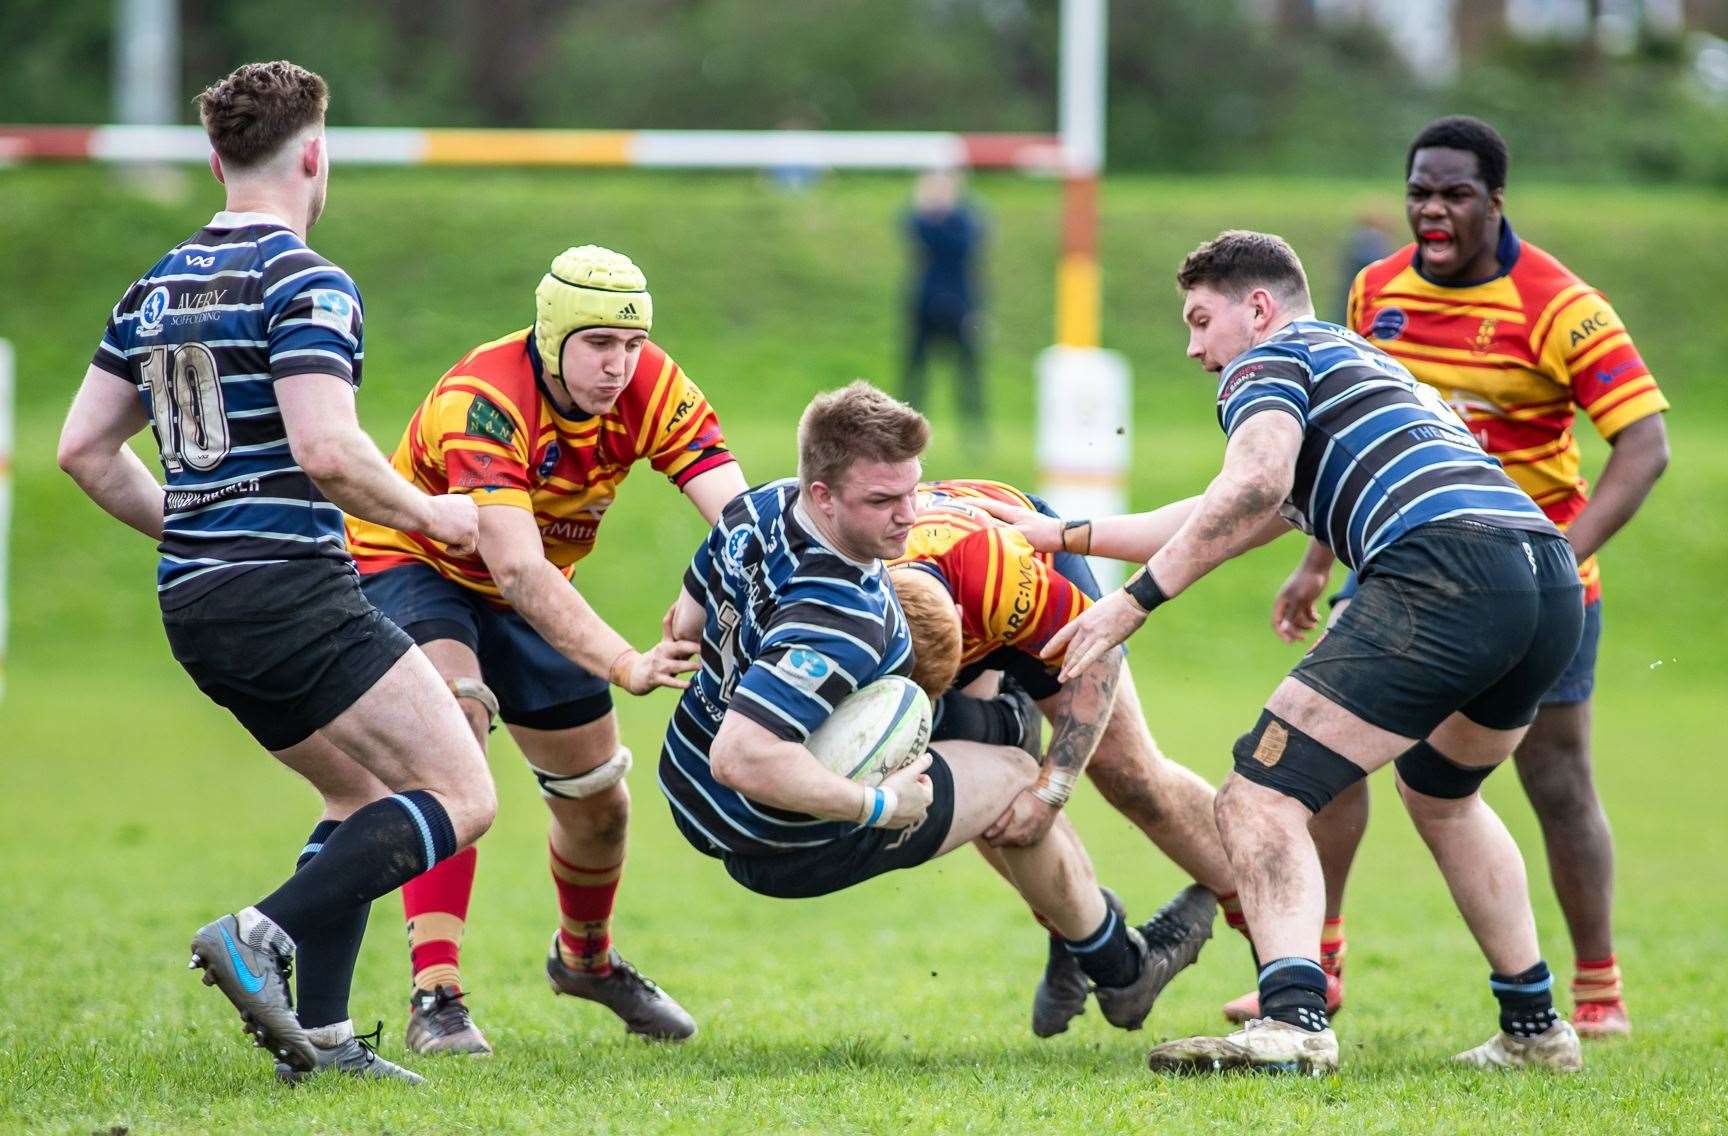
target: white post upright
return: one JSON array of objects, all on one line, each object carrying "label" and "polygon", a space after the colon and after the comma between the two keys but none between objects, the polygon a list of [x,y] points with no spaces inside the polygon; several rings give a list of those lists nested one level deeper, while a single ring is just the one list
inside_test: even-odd
[{"label": "white post upright", "polygon": [[[1097,189],[1104,158],[1107,11],[1105,0],[1062,0],[1058,121],[1065,174],[1062,241],[1056,288],[1056,345],[1040,354],[1036,364],[1038,425],[1036,450],[1040,493],[1064,516],[1079,517],[1126,512],[1131,423],[1130,372],[1124,356],[1101,347],[1101,284],[1097,248]],[[1113,587],[1123,577],[1120,563],[1095,559],[1092,565],[1102,584]]]},{"label": "white post upright", "polygon": [[0,338],[0,699],[5,694],[9,608],[9,540],[12,498],[12,476],[14,429],[14,354],[9,341]]}]

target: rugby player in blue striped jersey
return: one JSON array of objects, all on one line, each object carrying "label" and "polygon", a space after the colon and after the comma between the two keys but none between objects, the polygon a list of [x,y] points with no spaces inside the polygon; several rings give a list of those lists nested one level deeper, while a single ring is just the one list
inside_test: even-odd
[{"label": "rugby player in blue striped jersey", "polygon": [[[320,76],[282,61],[243,66],[199,96],[201,115],[212,145],[211,170],[226,189],[226,209],[138,278],[116,305],[62,430],[59,463],[101,508],[159,543],[158,594],[170,648],[201,690],[232,713],[263,747],[321,791],[325,810],[291,877],[271,895],[203,927],[192,940],[193,964],[230,999],[288,1082],[321,1070],[418,1082],[418,1077],[379,1057],[355,1036],[346,1001],[369,904],[473,841],[491,824],[496,800],[483,755],[451,693],[424,654],[364,598],[343,538],[343,511],[467,550],[477,542],[478,512],[468,497],[426,495],[397,476],[358,424],[354,402],[363,360],[361,299],[348,275],[304,244],[325,202],[328,166],[324,127],[327,89]],[[159,485],[126,442],[147,425],[154,429],[167,486]],[[218,791],[231,803],[235,841],[247,838],[244,787]],[[298,1016],[286,986],[290,959],[300,965]],[[207,849],[208,866],[219,871],[227,854],[218,846]]]},{"label": "rugby player in blue striped jersey", "polygon": [[[802,744],[847,695],[884,675],[910,675],[915,659],[906,620],[882,559],[902,554],[916,516],[915,498],[929,425],[912,409],[862,382],[815,398],[798,425],[799,477],[760,486],[733,500],[697,551],[666,624],[669,635],[702,642],[701,662],[667,729],[658,775],[678,828],[697,850],[721,860],[732,878],[756,893],[790,899],[827,895],[893,870],[916,867],[981,838],[1038,779],[1039,765],[1020,748],[948,741],[871,789],[823,767]],[[1088,856],[1067,817],[1059,816],[1041,835],[991,851],[1028,904],[1059,933],[1092,983],[1105,1018],[1120,1029],[1139,1029],[1159,992],[1192,956],[1174,945],[1152,947],[1100,889]],[[952,681],[951,673],[929,682],[939,695]]]},{"label": "rugby player in blue striped jersey", "polygon": [[1550,976],[1539,949],[1520,850],[1478,791],[1482,780],[1509,755],[1577,645],[1584,617],[1576,563],[1564,538],[1432,391],[1388,356],[1345,328],[1315,320],[1302,265],[1284,240],[1261,233],[1229,231],[1189,253],[1178,274],[1191,357],[1220,377],[1217,414],[1228,439],[1222,470],[1203,495],[1153,513],[1096,522],[1093,541],[1148,561],[1128,581],[1053,638],[1046,654],[1065,652],[1065,675],[1121,643],[1157,608],[1226,560],[1296,527],[1309,533],[1358,573],[1361,591],[1336,625],[1275,690],[1253,728],[1235,743],[1235,769],[1218,795],[1216,813],[1259,961],[1259,1016],[1229,1038],[1189,1038],[1153,1048],[1147,1061],[1154,1070],[1203,1071],[1246,1067],[1319,1073],[1337,1068],[1338,1046],[1325,1007],[1326,981],[1318,960],[1325,890],[1308,820],[1336,794],[1385,764],[1396,764],[1400,793],[1491,967],[1490,988],[1500,1004],[1500,1031],[1457,1060],[1481,1066],[1582,1067],[1577,1035],[1553,1010]]}]

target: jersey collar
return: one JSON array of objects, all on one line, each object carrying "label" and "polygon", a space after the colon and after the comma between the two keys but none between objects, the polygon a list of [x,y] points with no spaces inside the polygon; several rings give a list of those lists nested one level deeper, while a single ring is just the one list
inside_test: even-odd
[{"label": "jersey collar", "polygon": [[561,409],[558,399],[554,396],[539,353],[531,326],[525,334],[525,348],[536,383],[541,392],[550,413],[558,420],[574,424],[581,424],[592,420],[598,416],[582,413],[579,408],[574,408],[575,413],[567,414]]},{"label": "jersey collar", "polygon": [[1500,267],[1495,273],[1479,279],[1464,281],[1443,281],[1432,278],[1423,270],[1419,244],[1412,256],[1411,266],[1423,280],[1438,287],[1460,289],[1476,287],[1508,275],[1512,270],[1521,254],[1521,242],[1507,219],[1503,218],[1496,253],[1496,257]]},{"label": "jersey collar", "polygon": [[286,229],[292,229],[288,222],[273,214],[265,212],[233,212],[225,210],[216,213],[206,228],[214,230],[230,230],[256,226],[271,226]]}]

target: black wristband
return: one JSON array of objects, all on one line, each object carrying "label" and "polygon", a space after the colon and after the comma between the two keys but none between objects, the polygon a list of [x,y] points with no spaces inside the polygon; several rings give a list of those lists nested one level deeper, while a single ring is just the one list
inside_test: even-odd
[{"label": "black wristband", "polygon": [[1157,607],[1167,601],[1169,597],[1150,574],[1149,569],[1143,566],[1123,584],[1123,590],[1134,603],[1148,614]]}]

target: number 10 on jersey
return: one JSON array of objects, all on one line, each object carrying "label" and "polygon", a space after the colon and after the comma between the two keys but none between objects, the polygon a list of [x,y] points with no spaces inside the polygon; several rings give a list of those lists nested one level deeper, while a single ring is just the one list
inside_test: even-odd
[{"label": "number 10 on jersey", "polygon": [[216,361],[212,349],[201,343],[187,343],[170,348],[166,346],[151,349],[146,356],[141,372],[149,393],[153,423],[165,469],[173,474],[187,467],[202,473],[216,468],[229,453],[230,435]]}]

